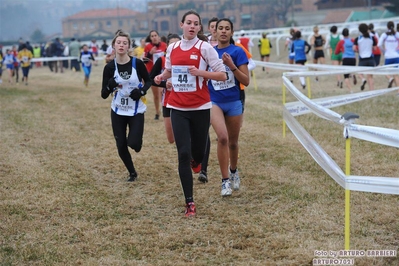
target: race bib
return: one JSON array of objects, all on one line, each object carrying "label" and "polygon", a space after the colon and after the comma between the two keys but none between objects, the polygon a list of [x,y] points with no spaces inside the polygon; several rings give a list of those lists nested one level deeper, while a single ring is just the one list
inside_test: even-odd
[{"label": "race bib", "polygon": [[176,92],[192,92],[196,91],[196,77],[190,74],[189,71],[189,66],[172,66],[172,78],[173,90]]},{"label": "race bib", "polygon": [[164,54],[164,52],[157,52],[153,54],[153,62],[155,63],[158,59],[159,58],[163,56]]},{"label": "race bib", "polygon": [[234,74],[230,69],[226,67],[226,73],[227,77],[226,81],[219,81],[211,80],[213,87],[215,90],[216,91],[223,90],[231,88],[235,86],[235,81]]},{"label": "race bib", "polygon": [[82,63],[86,66],[90,66],[91,65],[91,61],[90,58],[86,57],[82,57]]}]

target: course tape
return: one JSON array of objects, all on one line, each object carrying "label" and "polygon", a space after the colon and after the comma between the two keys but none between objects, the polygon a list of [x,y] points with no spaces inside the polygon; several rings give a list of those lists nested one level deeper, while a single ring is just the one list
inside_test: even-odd
[{"label": "course tape", "polygon": [[[69,56],[71,57],[50,57],[32,58],[31,61],[32,63],[37,62],[41,62],[58,61],[71,60],[76,59],[80,59],[77,57],[73,57]],[[106,57],[95,57],[96,60],[102,60]]]},{"label": "course tape", "polygon": [[[266,62],[254,60],[256,66],[259,66],[277,69],[291,71],[295,72],[287,72],[283,74],[288,77],[305,76],[328,76],[338,74],[360,73],[364,74],[383,75],[397,75],[399,72],[398,68],[399,64],[385,65],[374,67],[345,66],[341,65],[337,66],[336,65],[316,64],[307,64],[303,65],[289,64],[280,63]],[[320,70],[322,71],[315,71]]]},{"label": "course tape", "polygon": [[291,131],[298,140],[314,159],[337,183],[343,187],[345,187],[345,175],[341,169],[336,163],[319,145],[312,137],[296,120],[284,106],[283,111],[283,117],[287,125]]},{"label": "course tape", "polygon": [[328,120],[338,123],[341,119],[341,115],[331,110],[320,105],[316,104],[308,98],[293,85],[287,77],[283,76],[283,82],[284,84],[291,93],[302,103],[310,110],[312,110],[313,113],[322,118]]},{"label": "course tape", "polygon": [[384,65],[373,67],[352,66],[334,65],[312,64],[306,64],[306,66],[310,69],[329,70],[331,75],[332,73],[336,74],[359,73],[365,74],[382,75],[396,75],[399,73],[399,69],[398,68],[399,64]]},{"label": "course tape", "polygon": [[354,138],[389,146],[399,148],[399,130],[369,126],[360,125],[354,124],[348,124],[344,129],[344,138]]},{"label": "course tape", "polygon": [[[392,194],[399,194],[399,177],[382,177],[360,176],[346,176],[339,166],[335,162],[320,146],[312,137],[296,120],[294,116],[311,112],[320,117],[344,126],[344,138],[352,137],[385,145],[395,147],[399,147],[399,131],[397,130],[359,125],[351,124],[351,122],[343,119],[341,115],[325,107],[331,107],[338,106],[374,97],[388,93],[398,88],[385,89],[376,91],[363,92],[352,95],[344,95],[333,98],[333,97],[322,98],[312,101],[305,96],[291,83],[287,77],[283,76],[283,82],[287,89],[301,102],[287,103],[283,108],[283,117],[287,125],[298,140],[315,160],[323,169],[329,175],[343,188],[358,191]],[[324,103],[325,106],[320,105]]]},{"label": "course tape", "polygon": [[[374,90],[372,91],[368,91],[350,94],[335,96],[315,99],[311,100],[315,103],[326,108],[331,108],[340,106],[368,99],[398,90],[399,87],[394,87],[396,88]],[[284,104],[293,116],[297,116],[305,114],[312,112],[305,104],[299,101],[294,101],[296,102],[291,102]]]},{"label": "course tape", "polygon": [[293,134],[313,158],[327,174],[335,180],[341,187],[355,191],[359,191],[399,195],[399,177],[382,177],[360,176],[346,176],[339,166],[336,163],[320,146],[312,137],[296,120],[290,113],[287,108],[283,107],[283,118]]}]

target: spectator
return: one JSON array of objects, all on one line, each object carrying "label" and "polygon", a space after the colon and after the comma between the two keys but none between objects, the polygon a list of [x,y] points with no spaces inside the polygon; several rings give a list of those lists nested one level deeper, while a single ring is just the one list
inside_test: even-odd
[{"label": "spectator", "polygon": [[[41,47],[36,44],[33,49],[33,57],[36,58],[40,58],[41,56]],[[41,67],[41,63],[40,61],[36,61],[35,64],[36,67]]]},{"label": "spectator", "polygon": [[17,51],[18,53],[21,49],[22,51],[22,46],[25,44],[22,38],[20,38],[18,43],[18,47]]},{"label": "spectator", "polygon": [[[61,42],[64,46],[63,55],[65,57],[69,57],[69,45],[64,45],[64,43],[62,40]],[[66,60],[62,60],[63,67],[64,69],[68,69],[69,67],[69,59],[64,59]]]},{"label": "spectator", "polygon": [[[53,42],[47,42],[47,43],[45,47],[45,53],[46,57],[53,57],[53,52],[56,52],[54,51],[53,50]],[[52,73],[54,70],[54,61],[47,61],[48,63],[49,68]]]},{"label": "spectator", "polygon": [[101,50],[105,55],[108,48],[108,44],[106,42],[106,38],[105,40],[104,38],[103,43],[101,47]]},{"label": "spectator", "polygon": [[69,45],[69,55],[72,57],[76,57],[73,59],[71,59],[71,69],[74,71],[78,72],[81,70],[80,65],[78,61],[78,57],[79,58],[81,53],[80,44],[75,38],[71,38],[71,41]]},{"label": "spectator", "polygon": [[135,39],[133,39],[131,40],[132,44],[131,45],[132,49],[134,49],[139,46],[135,43]]},{"label": "spectator", "polygon": [[[65,47],[63,45],[58,37],[57,37],[54,42],[52,46],[53,56],[59,57],[63,57],[63,52]],[[59,72],[58,71],[58,66],[61,73],[63,73],[63,64],[62,60],[58,60],[60,61],[56,61],[54,65],[55,67],[55,73]]]},{"label": "spectator", "polygon": [[[40,45],[41,51],[41,57],[43,58],[47,56],[46,53],[46,45],[45,43],[41,43]],[[43,61],[43,66],[47,66],[47,61]]]},{"label": "spectator", "polygon": [[0,46],[0,85],[2,82],[2,78],[1,80],[2,74],[2,70],[3,58],[3,54],[2,50],[3,46],[1,44]]}]

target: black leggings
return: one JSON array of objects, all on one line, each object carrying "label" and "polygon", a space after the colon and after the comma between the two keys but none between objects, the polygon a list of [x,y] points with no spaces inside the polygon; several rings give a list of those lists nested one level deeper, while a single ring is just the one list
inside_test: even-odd
[{"label": "black leggings", "polygon": [[[144,129],[144,114],[137,114],[134,116],[124,116],[116,114],[111,108],[111,119],[113,132],[116,142],[118,153],[129,173],[134,173],[135,171],[134,165],[128,147],[132,148],[137,153],[141,150],[142,146],[142,141]],[[127,125],[129,128],[128,136],[126,138],[126,133]]]},{"label": "black leggings", "polygon": [[174,136],[178,154],[178,166],[179,174],[185,198],[187,203],[193,200],[193,178],[190,163],[192,158],[196,163],[201,163],[203,158],[208,139],[210,120],[210,109],[194,111],[180,111],[172,108],[171,113],[171,119]]}]

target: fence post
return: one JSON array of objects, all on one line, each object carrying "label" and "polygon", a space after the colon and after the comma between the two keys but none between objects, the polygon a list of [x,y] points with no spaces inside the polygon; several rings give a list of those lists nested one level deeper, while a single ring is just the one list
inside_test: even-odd
[{"label": "fence post", "polygon": [[[359,118],[359,115],[355,114],[356,113],[346,112],[348,113],[343,114],[341,118],[345,119],[344,136],[346,140],[346,144],[345,163],[345,174],[347,177],[350,176],[350,146],[351,142],[349,134],[348,135],[347,125],[353,123],[354,119]],[[345,194],[345,250],[349,250],[350,248],[350,188],[349,190],[346,183]]]}]

